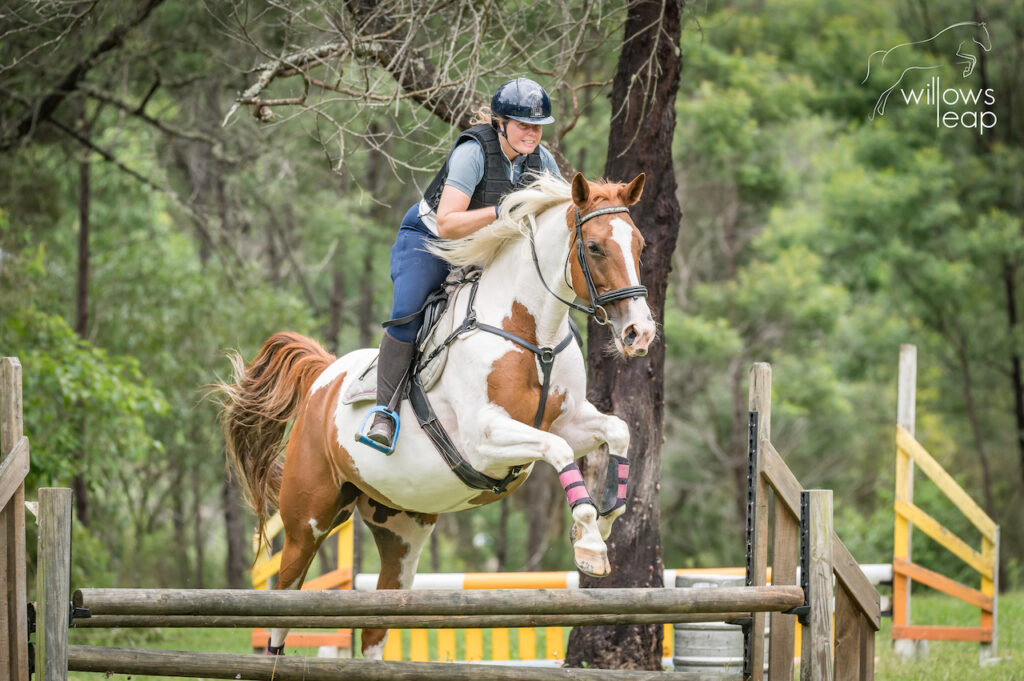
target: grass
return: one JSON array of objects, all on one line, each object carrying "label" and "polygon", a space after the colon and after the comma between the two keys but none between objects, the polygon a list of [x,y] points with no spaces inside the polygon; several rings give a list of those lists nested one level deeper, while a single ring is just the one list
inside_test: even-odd
[{"label": "grass", "polygon": [[[876,639],[876,679],[884,681],[1024,681],[1024,592],[1002,594],[999,599],[998,652],[1001,661],[997,664],[980,668],[978,661],[979,644],[955,642],[930,642],[928,659],[903,663],[894,659],[890,643],[891,621],[883,618],[883,626]],[[76,630],[71,632],[71,643],[78,644],[209,652],[250,653],[249,629],[214,630],[164,629],[160,630]],[[942,624],[968,626],[977,625],[977,610],[944,596],[914,595],[912,622],[916,624]],[[71,673],[70,678],[75,681],[95,681],[106,678],[116,681],[156,681],[159,677],[136,676],[117,674],[107,677],[89,673]],[[303,651],[292,648],[288,655],[315,654],[313,650]],[[490,650],[489,638],[485,631],[485,652]],[[515,640],[513,636],[513,657],[515,653]]]}]

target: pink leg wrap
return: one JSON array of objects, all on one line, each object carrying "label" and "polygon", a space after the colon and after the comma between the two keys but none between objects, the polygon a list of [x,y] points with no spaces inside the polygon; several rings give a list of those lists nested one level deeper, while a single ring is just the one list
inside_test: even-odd
[{"label": "pink leg wrap", "polygon": [[581,473],[576,463],[574,462],[562,469],[559,473],[559,479],[566,493],[571,510],[581,503],[589,503],[595,505],[587,490]]}]

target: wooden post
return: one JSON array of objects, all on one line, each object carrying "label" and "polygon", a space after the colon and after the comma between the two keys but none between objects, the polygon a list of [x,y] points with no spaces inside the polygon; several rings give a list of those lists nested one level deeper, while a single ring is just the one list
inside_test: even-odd
[{"label": "wooden post", "polygon": [[28,681],[28,635],[27,614],[24,481],[29,469],[28,443],[23,434],[22,395],[22,371],[19,359],[5,356],[0,362],[0,545],[5,547],[0,562],[0,676],[17,681]]},{"label": "wooden post", "polygon": [[807,583],[809,605],[808,624],[803,630],[800,672],[800,681],[833,681],[832,634],[833,610],[832,596],[833,592],[833,510],[831,490],[806,490],[801,493],[809,515],[808,521],[807,548],[809,560]]},{"label": "wooden post", "polygon": [[[915,436],[916,406],[916,345],[905,344],[900,346],[898,380],[897,425],[907,431],[911,436]],[[911,616],[911,579],[894,571],[893,578],[893,627],[910,625]],[[914,464],[912,460],[897,452],[896,488],[894,497],[909,504],[913,503]],[[894,559],[912,560],[912,524],[897,513],[895,517],[894,536]],[[897,658],[906,660],[914,657],[919,644],[909,639],[893,639],[893,650]],[[920,645],[920,651],[926,651],[927,642]]]},{"label": "wooden post", "polygon": [[992,578],[988,579],[983,576],[981,580],[981,592],[992,597],[993,610],[991,614],[983,612],[981,616],[981,627],[992,627],[992,638],[990,642],[984,642],[980,643],[979,661],[981,665],[993,664],[998,661],[997,655],[999,562],[1000,528],[996,525],[994,542],[982,537],[982,554],[987,558],[992,557]]},{"label": "wooden post", "polygon": [[[770,488],[762,473],[763,467],[763,456],[757,456],[751,474],[753,478],[748,484],[753,487],[752,509],[754,518],[748,518],[747,522],[752,524],[751,559],[747,580],[748,586],[765,586],[767,578],[768,511]],[[771,364],[761,362],[753,364],[749,376],[748,411],[758,412],[758,429],[756,440],[759,452],[764,450],[761,443],[770,442],[771,406]],[[765,613],[756,611],[752,616],[751,634],[746,653],[748,657],[745,665],[750,671],[750,681],[762,681],[764,674],[764,647]]]},{"label": "wooden post", "polygon": [[71,599],[70,588],[71,526],[72,510],[72,490],[65,488],[41,488],[39,492],[39,522],[37,592],[38,623],[37,628],[37,677],[42,681],[68,681],[68,635]]}]

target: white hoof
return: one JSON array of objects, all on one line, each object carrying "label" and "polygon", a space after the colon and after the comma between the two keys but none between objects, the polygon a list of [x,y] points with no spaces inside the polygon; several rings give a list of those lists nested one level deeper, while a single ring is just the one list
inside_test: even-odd
[{"label": "white hoof", "polygon": [[602,540],[607,541],[611,531],[614,521],[619,517],[625,513],[625,506],[621,506],[605,515],[599,516],[598,521],[598,527]]},{"label": "white hoof", "polygon": [[607,553],[607,549],[603,542],[596,542],[581,540],[582,532],[575,522],[570,531],[570,537],[573,545],[575,565],[580,571],[589,576],[598,578],[607,576],[611,571]]}]

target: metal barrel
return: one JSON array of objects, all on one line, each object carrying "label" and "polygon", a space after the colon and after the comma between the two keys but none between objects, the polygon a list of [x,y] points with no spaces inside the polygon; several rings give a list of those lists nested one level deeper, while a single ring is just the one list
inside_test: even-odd
[{"label": "metal barrel", "polygon": [[[743,669],[744,642],[741,626],[719,622],[679,623],[674,625],[674,652],[673,661],[676,672],[698,672],[709,678],[718,676],[724,679],[739,678]],[[745,577],[711,574],[686,574],[676,576],[676,587],[696,589],[745,586]],[[766,644],[765,649],[766,663],[768,648]]]}]

